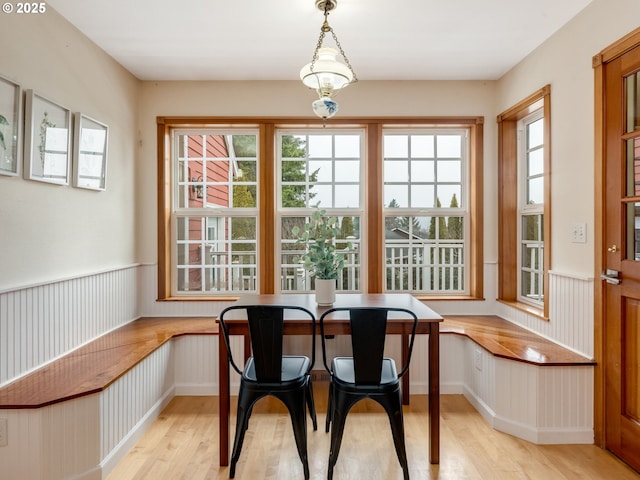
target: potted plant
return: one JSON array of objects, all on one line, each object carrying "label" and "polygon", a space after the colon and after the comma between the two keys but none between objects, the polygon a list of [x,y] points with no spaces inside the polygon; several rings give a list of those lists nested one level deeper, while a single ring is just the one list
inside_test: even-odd
[{"label": "potted plant", "polygon": [[[319,209],[317,205],[309,220],[304,226],[303,232],[298,226],[293,226],[292,233],[297,239],[297,243],[304,244],[307,251],[298,258],[304,269],[308,271],[315,280],[316,301],[320,305],[330,305],[334,303],[335,297],[336,281],[345,265],[345,254],[337,249],[335,240],[340,233],[338,217],[327,217],[325,209]],[[346,242],[345,250],[351,249],[351,242]]]}]

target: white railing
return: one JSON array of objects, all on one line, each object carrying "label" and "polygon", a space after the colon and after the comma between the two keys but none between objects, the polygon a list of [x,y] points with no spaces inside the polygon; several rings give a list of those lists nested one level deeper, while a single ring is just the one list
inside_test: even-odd
[{"label": "white railing", "polygon": [[[282,250],[281,280],[281,289],[283,292],[292,291],[312,291],[314,288],[314,279],[299,263],[284,263],[287,261],[292,262],[293,259],[301,254],[300,250]],[[345,253],[345,266],[337,281],[336,286],[337,291],[358,291],[360,288],[360,269],[359,253],[356,248]]]},{"label": "white railing", "polygon": [[415,244],[392,242],[385,245],[386,281],[386,291],[393,291],[464,292],[464,248],[462,243],[456,244],[449,243],[445,244]]},{"label": "white railing", "polygon": [[[385,244],[385,271],[386,291],[463,292],[465,287],[464,248],[462,243],[446,243],[410,244],[394,242]],[[257,268],[255,251],[237,251],[232,253],[226,252],[210,252],[211,264],[205,266],[205,289],[211,291],[257,291]],[[314,279],[295,259],[301,254],[301,250],[282,250],[281,263],[280,288],[282,292],[303,291],[314,291]],[[337,291],[359,291],[361,283],[361,271],[359,250],[355,248],[345,253],[345,267],[337,281]]]}]

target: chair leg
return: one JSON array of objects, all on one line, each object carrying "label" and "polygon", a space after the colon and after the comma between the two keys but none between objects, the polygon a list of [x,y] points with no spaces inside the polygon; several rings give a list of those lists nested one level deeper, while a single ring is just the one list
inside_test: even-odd
[{"label": "chair leg", "polygon": [[239,459],[244,439],[252,409],[256,399],[252,399],[241,386],[239,394],[236,418],[236,428],[233,449],[230,464],[229,477],[234,479],[236,466]]},{"label": "chair leg", "polygon": [[395,448],[399,462],[403,470],[404,480],[409,480],[409,473],[405,442],[404,427],[401,396],[399,395],[373,397],[385,410],[388,416],[391,428]]},{"label": "chair leg", "polygon": [[330,382],[328,390],[328,394],[327,411],[325,425],[325,431],[327,434],[330,430],[330,425],[332,420],[333,412],[333,382]]},{"label": "chair leg", "polygon": [[317,421],[312,383],[310,374],[307,379],[307,390],[306,394],[307,404],[309,411],[310,416],[312,420],[313,428],[315,432],[317,429]]},{"label": "chair leg", "polygon": [[307,444],[306,411],[307,407],[306,392],[306,388],[302,398],[298,395],[282,395],[278,397],[286,406],[289,411],[293,428],[296,444],[301,461],[303,465],[305,480],[309,479],[310,473],[308,461]]},{"label": "chair leg", "polygon": [[332,480],[333,476],[333,470],[338,458],[342,440],[347,415],[353,405],[357,402],[360,397],[354,397],[333,387],[333,395],[332,400],[333,404],[332,409],[331,444],[328,465],[328,480]]}]

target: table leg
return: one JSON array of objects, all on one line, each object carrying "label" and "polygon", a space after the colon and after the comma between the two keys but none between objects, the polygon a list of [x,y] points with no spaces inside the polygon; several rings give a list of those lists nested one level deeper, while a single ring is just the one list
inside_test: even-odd
[{"label": "table leg", "polygon": [[[404,405],[410,405],[410,371],[408,370],[402,379],[402,400]],[[410,335],[406,334],[401,334],[401,353],[403,365],[405,365],[407,360]]]},{"label": "table leg", "polygon": [[430,324],[428,356],[429,366],[428,364],[429,414],[430,446],[430,463],[435,464],[439,464],[440,442],[440,393],[439,370],[439,325],[436,321]]},{"label": "table leg", "polygon": [[219,460],[220,466],[229,466],[229,427],[230,405],[230,384],[229,369],[228,354],[223,334],[221,332],[218,336],[219,342],[218,346],[219,352],[219,447],[220,451],[219,456]]}]

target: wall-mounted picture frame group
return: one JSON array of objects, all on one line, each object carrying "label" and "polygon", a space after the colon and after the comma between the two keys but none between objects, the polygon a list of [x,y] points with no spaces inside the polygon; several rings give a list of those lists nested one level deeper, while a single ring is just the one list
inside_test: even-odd
[{"label": "wall-mounted picture frame group", "polygon": [[32,90],[26,90],[25,109],[24,177],[27,179],[63,185],[69,185],[71,150],[71,127],[72,115],[70,110],[38,94]]},{"label": "wall-mounted picture frame group", "polygon": [[73,185],[76,187],[97,190],[105,190],[106,184],[107,151],[108,139],[108,126],[82,113],[76,113],[74,128],[74,172]]},{"label": "wall-mounted picture frame group", "polygon": [[20,85],[10,80],[0,76],[0,174],[5,175],[15,176],[19,175],[22,153],[22,90]]}]

